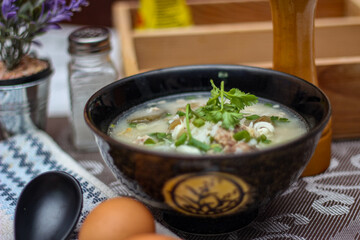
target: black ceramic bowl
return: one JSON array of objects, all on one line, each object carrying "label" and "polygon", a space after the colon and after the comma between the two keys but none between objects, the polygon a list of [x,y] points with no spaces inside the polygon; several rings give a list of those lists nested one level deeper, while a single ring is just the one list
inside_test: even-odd
[{"label": "black ceramic bowl", "polygon": [[[85,120],[95,135],[102,157],[117,177],[123,181],[140,200],[161,214],[166,223],[178,229],[188,232],[207,234],[226,232],[238,229],[250,223],[267,203],[283,192],[298,179],[314,151],[322,131],[329,120],[331,109],[328,98],[315,86],[297,77],[272,70],[234,65],[195,65],[162,69],[139,74],[114,82],[95,93],[89,100],[85,107]],[[209,79],[213,79],[218,87],[221,81],[225,81],[225,89],[236,88],[263,98],[278,102],[294,110],[304,118],[310,130],[304,135],[290,142],[264,150],[242,154],[207,156],[195,156],[161,152],[156,152],[113,139],[107,135],[108,128],[114,119],[125,111],[148,100],[174,94],[212,90]]]}]

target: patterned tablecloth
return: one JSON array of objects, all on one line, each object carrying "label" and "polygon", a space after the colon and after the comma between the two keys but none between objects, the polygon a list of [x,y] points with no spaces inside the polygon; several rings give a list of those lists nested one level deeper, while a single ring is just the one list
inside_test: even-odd
[{"label": "patterned tablecloth", "polygon": [[[189,234],[175,231],[182,239],[201,240],[205,239],[218,240],[253,239],[261,240],[276,239],[338,239],[342,240],[355,239],[360,239],[360,140],[349,140],[332,143],[332,158],[330,167],[325,173],[310,177],[302,178],[282,195],[270,203],[264,212],[260,214],[256,220],[247,227],[234,232],[220,235],[204,236]],[[17,199],[22,189],[29,180],[44,171],[55,170],[67,171],[76,177],[81,183],[84,193],[84,210],[72,239],[76,239],[76,233],[87,213],[100,202],[116,195],[131,195],[124,185],[113,177],[101,159],[83,159],[76,161],[66,153],[46,134],[42,132],[36,132],[17,136],[0,143],[0,240],[13,239],[13,217]],[[163,233],[171,235],[173,234],[157,222],[157,231]]]},{"label": "patterned tablecloth", "polygon": [[[83,194],[83,209],[78,223],[74,232],[70,239],[77,239],[78,230],[88,213],[101,202],[109,198],[119,195],[127,195],[127,188],[122,188],[115,184],[114,191],[107,186],[83,167],[80,165],[66,153],[45,133],[41,131],[35,131],[25,134],[16,136],[4,141],[0,141],[0,240],[10,240],[14,239],[13,224],[14,226],[14,215],[17,202],[21,192],[27,183],[36,176],[44,172],[56,170],[57,171],[64,171],[75,177],[79,182],[81,186]],[[84,161],[84,166],[94,173],[100,173],[104,167],[91,161]],[[156,228],[157,232],[168,235],[175,235],[160,224],[156,222]]]}]

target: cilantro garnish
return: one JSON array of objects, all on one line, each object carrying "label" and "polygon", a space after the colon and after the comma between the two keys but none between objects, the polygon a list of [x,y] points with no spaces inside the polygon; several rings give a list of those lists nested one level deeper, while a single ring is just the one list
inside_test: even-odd
[{"label": "cilantro garnish", "polygon": [[185,114],[185,113],[181,111],[177,111],[176,114],[181,117],[186,115]]},{"label": "cilantro garnish", "polygon": [[260,118],[260,116],[258,115],[249,115],[251,116],[247,116],[246,119],[249,120],[256,120]]},{"label": "cilantro garnish", "polygon": [[284,122],[282,123],[286,122],[290,122],[289,119],[285,118],[281,118],[277,116],[271,116],[270,118],[272,122],[276,123],[277,122]]},{"label": "cilantro garnish", "polygon": [[205,121],[204,120],[200,118],[196,118],[193,122],[193,125],[199,128],[203,126],[204,124],[205,126]]},{"label": "cilantro garnish", "polygon": [[170,141],[172,140],[171,135],[170,133],[160,132],[153,132],[155,133],[150,133],[149,136],[155,139],[159,142],[162,142],[166,140]]},{"label": "cilantro garnish", "polygon": [[185,144],[185,143],[187,139],[187,134],[185,133],[183,133],[178,139],[175,143],[176,148],[177,147],[181,145]]},{"label": "cilantro garnish", "polygon": [[188,134],[187,133],[188,137],[187,145],[195,147],[202,151],[206,152],[212,148],[208,145],[192,137],[191,131],[190,128],[190,114],[192,111],[190,107],[190,104],[187,104],[186,107],[186,126]]},{"label": "cilantro garnish", "polygon": [[250,141],[251,137],[249,132],[245,130],[241,130],[243,131],[236,132],[233,136],[234,139],[238,141],[244,140],[246,142]]},{"label": "cilantro garnish", "polygon": [[211,84],[213,88],[211,91],[211,96],[205,106],[199,108],[195,111],[203,118],[208,121],[211,121],[215,123],[222,121],[222,127],[226,129],[232,128],[236,126],[239,122],[239,121],[243,116],[243,114],[239,112],[246,107],[257,103],[258,99],[257,97],[251,94],[245,93],[239,90],[240,89],[233,88],[229,91],[224,91],[224,83],[222,80],[221,84],[220,89],[214,84],[213,80],[210,80]]},{"label": "cilantro garnish", "polygon": [[263,133],[257,140],[257,141],[262,143],[267,144],[271,143],[271,140],[267,139],[267,138]]},{"label": "cilantro garnish", "polygon": [[155,145],[156,143],[156,141],[154,139],[150,138],[149,138],[145,140],[144,145]]},{"label": "cilantro garnish", "polygon": [[211,148],[215,153],[219,153],[223,151],[223,149],[220,144],[213,144],[212,143]]},{"label": "cilantro garnish", "polygon": [[186,128],[188,133],[188,137],[190,138],[192,137],[190,127],[190,121],[189,112],[191,111],[190,104],[187,104],[186,107],[186,111],[185,116],[186,114],[185,118],[186,120],[185,124],[186,122]]},{"label": "cilantro garnish", "polygon": [[190,137],[188,142],[187,144],[191,146],[195,147],[202,151],[206,152],[212,148],[208,145],[192,137]]}]

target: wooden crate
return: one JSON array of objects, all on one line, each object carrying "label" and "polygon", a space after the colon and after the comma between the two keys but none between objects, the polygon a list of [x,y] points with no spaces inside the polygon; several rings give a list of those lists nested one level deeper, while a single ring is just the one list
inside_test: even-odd
[{"label": "wooden crate", "polygon": [[[134,23],[136,16],[137,7],[134,3],[118,2],[113,5],[113,23],[118,32],[121,45],[122,68],[125,75],[131,75],[148,70],[173,66],[195,64],[240,64],[268,68],[272,68],[272,51],[273,47],[272,28],[270,5],[268,0],[239,0],[226,2],[222,1],[203,2],[189,5],[193,16],[194,26],[183,28],[147,30],[134,30]],[[333,108],[333,134],[335,139],[360,137],[360,86],[360,0],[318,0],[315,28],[315,39],[316,61],[320,88],[327,94],[331,101]]]}]

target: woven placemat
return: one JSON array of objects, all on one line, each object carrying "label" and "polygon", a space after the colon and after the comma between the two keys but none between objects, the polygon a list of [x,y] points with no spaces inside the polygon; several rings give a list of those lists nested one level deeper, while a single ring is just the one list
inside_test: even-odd
[{"label": "woven placemat", "polygon": [[[14,217],[16,205],[21,192],[27,183],[32,179],[38,175],[45,172],[54,170],[67,172],[76,178],[79,182],[82,188],[83,194],[83,207],[80,219],[74,232],[70,239],[77,239],[77,235],[79,228],[87,215],[93,208],[106,199],[121,195],[124,192],[118,187],[116,193],[87,171],[66,153],[45,133],[41,131],[34,131],[25,134],[16,136],[0,142],[0,240],[10,240],[14,239]],[[156,223],[156,229],[158,233],[173,235],[171,232],[158,223]]]},{"label": "woven placemat", "polygon": [[324,173],[314,176],[301,178],[283,194],[271,202],[266,208],[251,224],[244,228],[233,232],[219,235],[205,236],[176,232],[181,238],[192,240],[235,240],[239,239],[254,240],[286,239],[301,240],[351,240],[355,239],[360,240],[360,140],[350,140],[346,141],[337,141],[332,143],[332,155],[330,167]]},{"label": "woven placemat", "polygon": [[[350,140],[348,141],[337,141],[332,144],[332,155],[331,164],[327,171],[318,175],[299,179],[294,185],[283,194],[271,202],[264,211],[247,227],[230,233],[208,236],[195,235],[174,230],[181,238],[192,240],[225,240],[248,239],[254,240],[283,239],[303,240],[308,239],[336,239],[341,240],[360,239],[360,140]],[[108,198],[120,195],[131,196],[131,192],[122,183],[119,179],[112,183],[106,185],[96,178],[102,176],[95,174],[105,167],[103,162],[83,161],[82,166],[61,149],[45,132],[37,131],[14,137],[0,143],[0,240],[14,239],[13,228],[13,222],[16,203],[21,191],[30,180],[41,173],[53,170],[66,171],[78,179],[83,189],[84,195],[84,206],[81,218],[71,239],[76,239],[78,229],[87,214],[98,204]],[[162,225],[157,223],[157,232],[170,235],[174,234]],[[82,167],[91,168],[91,173]]]}]

